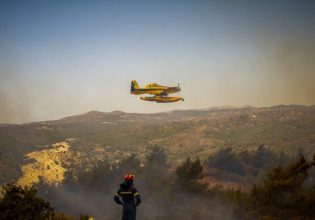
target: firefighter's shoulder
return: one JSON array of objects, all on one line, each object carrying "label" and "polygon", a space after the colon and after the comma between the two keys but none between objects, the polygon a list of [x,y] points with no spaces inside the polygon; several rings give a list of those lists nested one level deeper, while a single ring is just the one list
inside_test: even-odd
[{"label": "firefighter's shoulder", "polygon": [[139,193],[135,187],[132,187],[131,190],[134,195],[139,195]]}]

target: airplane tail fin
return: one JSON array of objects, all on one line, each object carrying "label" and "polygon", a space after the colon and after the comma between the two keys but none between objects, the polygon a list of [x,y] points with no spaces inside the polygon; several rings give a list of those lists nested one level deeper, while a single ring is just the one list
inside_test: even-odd
[{"label": "airplane tail fin", "polygon": [[131,92],[130,90],[131,93],[137,91],[135,90],[139,89],[139,86],[136,80],[132,80],[131,83]]}]

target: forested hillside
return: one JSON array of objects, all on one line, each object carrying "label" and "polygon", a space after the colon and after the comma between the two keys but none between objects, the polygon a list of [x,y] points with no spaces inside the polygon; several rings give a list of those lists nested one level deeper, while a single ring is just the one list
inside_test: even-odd
[{"label": "forested hillside", "polygon": [[[17,216],[23,219],[33,219],[28,217],[32,213],[40,219],[46,219],[48,215],[55,220],[63,220],[84,219],[91,218],[109,220],[119,219],[121,214],[121,207],[114,203],[113,197],[126,172],[135,174],[135,184],[142,198],[142,202],[138,210],[138,219],[143,220],[149,219],[154,220],[193,220],[214,219],[233,220],[272,219],[276,220],[289,219],[302,219],[309,220],[313,219],[315,212],[314,206],[315,202],[315,184],[314,177],[315,155],[313,159],[307,160],[301,155],[291,162],[271,167],[267,169],[261,180],[257,180],[255,184],[250,184],[247,190],[229,188],[219,185],[212,187],[205,181],[206,169],[210,164],[218,166],[231,167],[235,164],[236,158],[222,162],[211,163],[212,159],[207,162],[203,163],[197,158],[188,158],[173,169],[167,161],[167,156],[163,148],[156,146],[151,148],[145,159],[143,165],[134,154],[118,163],[112,164],[107,161],[96,163],[89,170],[79,169],[74,172],[68,172],[62,184],[53,185],[43,182],[36,184],[37,192],[32,189],[11,185],[5,187],[4,197],[0,201],[0,219],[8,219],[8,217]],[[246,165],[257,166],[255,154],[248,153]],[[38,199],[34,196],[39,196],[45,200]],[[25,203],[24,199],[28,199],[28,203]],[[22,198],[16,200],[17,196]],[[260,153],[256,155],[264,155]]]},{"label": "forested hillside", "polygon": [[[292,157],[301,152],[310,155],[315,152],[315,107],[293,106],[278,106],[267,108],[255,108],[251,107],[237,108],[216,108],[201,110],[194,110],[176,111],[152,114],[141,114],[117,112],[106,113],[93,111],[80,115],[68,117],[54,121],[47,121],[16,125],[0,125],[0,183],[18,180],[23,174],[21,170],[22,166],[29,164],[33,160],[28,155],[44,156],[45,151],[51,155],[56,147],[53,145],[69,140],[69,153],[55,155],[57,161],[64,161],[65,168],[81,164],[81,158],[86,158],[86,162],[98,158],[106,158],[111,162],[118,161],[135,153],[139,159],[143,161],[149,147],[156,144],[165,147],[169,163],[177,165],[188,157],[198,157],[203,161],[213,154],[223,149],[228,148],[234,152],[251,151],[262,145],[267,149],[278,154],[283,154]],[[71,159],[71,155],[77,155]]]}]

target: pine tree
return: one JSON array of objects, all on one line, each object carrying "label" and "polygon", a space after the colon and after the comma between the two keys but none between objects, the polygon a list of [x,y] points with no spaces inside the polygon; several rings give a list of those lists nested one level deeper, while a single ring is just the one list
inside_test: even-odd
[{"label": "pine tree", "polygon": [[0,220],[16,219],[31,220],[45,220],[51,218],[54,214],[53,209],[49,203],[40,198],[36,196],[37,190],[33,188],[24,187],[24,188],[14,183],[10,183],[3,187],[4,191],[4,195],[0,202]]}]

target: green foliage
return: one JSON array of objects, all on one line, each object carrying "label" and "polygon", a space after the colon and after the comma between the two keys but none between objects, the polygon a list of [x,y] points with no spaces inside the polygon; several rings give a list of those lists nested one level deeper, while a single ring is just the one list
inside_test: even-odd
[{"label": "green foliage", "polygon": [[125,174],[129,173],[134,174],[138,179],[138,177],[142,171],[141,167],[141,163],[139,159],[137,158],[135,154],[133,154],[128,157],[122,159],[117,163],[112,164],[112,171],[111,169],[112,177],[112,184],[122,181]]},{"label": "green foliage", "polygon": [[136,154],[133,154],[128,157],[123,159],[116,165],[116,169],[115,172],[117,172],[121,174],[129,173],[133,173],[135,174],[139,173],[141,168],[140,167],[141,163],[139,159],[136,156]]},{"label": "green foliage", "polygon": [[151,151],[146,157],[146,163],[145,165],[146,169],[151,170],[157,170],[166,169],[167,167],[167,156],[165,152],[165,149],[157,145],[155,145],[150,149]]},{"label": "green foliage", "polygon": [[216,154],[209,157],[207,165],[213,167],[215,167],[221,170],[227,171],[233,173],[235,173],[242,176],[246,174],[245,173],[244,167],[235,154],[234,154],[232,149],[231,148],[228,148],[218,151]]},{"label": "green foliage", "polygon": [[50,219],[53,215],[53,209],[48,202],[46,202],[42,199],[36,196],[37,191],[33,188],[22,187],[14,183],[10,183],[3,187],[4,191],[4,195],[0,202],[0,219],[6,220],[11,219],[36,220],[41,220]]},{"label": "green foliage", "polygon": [[225,181],[231,181],[253,183],[259,178],[268,170],[272,167],[279,165],[282,165],[289,162],[290,160],[288,156],[281,152],[280,154],[275,153],[262,145],[260,145],[256,151],[243,151],[238,153],[234,152],[232,148],[227,148],[219,150],[216,154],[209,156],[204,166],[218,170],[218,172],[213,174],[216,178],[221,179]]},{"label": "green foliage", "polygon": [[168,170],[167,157],[165,153],[165,149],[157,145],[155,145],[150,149],[150,153],[146,156],[146,160],[144,166],[143,172],[141,176],[142,181],[146,183],[146,187],[152,189],[152,191],[161,190],[165,189],[165,183],[167,183],[169,178]]},{"label": "green foliage", "polygon": [[292,220],[313,220],[315,215],[315,183],[312,179],[308,177],[312,167],[315,166],[315,154],[312,162],[307,162],[301,154],[299,159],[284,166],[277,166],[270,169],[268,171],[264,177],[263,181],[253,185],[252,189],[248,192],[239,190],[225,189],[219,186],[213,188],[208,191],[208,197],[219,200],[232,209],[234,218],[238,220],[249,220],[253,219],[266,220],[281,220],[285,219]]},{"label": "green foliage", "polygon": [[198,158],[193,161],[189,158],[187,158],[187,160],[177,167],[175,172],[176,174],[176,180],[175,184],[176,188],[179,188],[191,191],[199,190],[201,185],[198,181],[199,180],[204,177],[203,172],[203,168],[201,164],[201,162]]},{"label": "green foliage", "polygon": [[305,187],[304,184],[307,178],[309,169],[315,164],[315,161],[307,163],[302,155],[299,160],[284,167],[279,166],[269,171],[264,181],[253,188],[250,195],[251,199],[251,206],[249,207],[253,215],[258,215],[264,217],[272,217],[276,219],[312,219],[315,215],[315,211],[314,207],[315,203],[315,185]]}]

